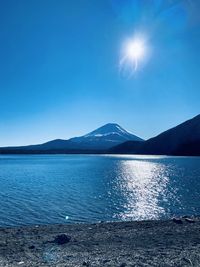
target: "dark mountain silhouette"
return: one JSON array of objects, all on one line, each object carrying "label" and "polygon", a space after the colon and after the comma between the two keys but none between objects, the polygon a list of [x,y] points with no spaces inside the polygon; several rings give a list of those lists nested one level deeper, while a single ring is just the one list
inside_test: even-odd
[{"label": "dark mountain silhouette", "polygon": [[192,119],[189,120],[179,125],[160,134],[159,135],[144,142],[137,143],[133,142],[126,142],[115,147],[110,150],[111,152],[116,153],[124,153],[143,154],[147,154],[182,155],[200,155],[200,114]]},{"label": "dark mountain silhouette", "polygon": [[179,146],[174,153],[174,155],[179,155],[188,156],[192,155],[190,156],[200,156],[200,138],[199,140],[191,142],[186,143]]},{"label": "dark mountain silhouette", "polygon": [[112,154],[112,153],[115,154],[133,154],[137,153],[144,143],[144,141],[127,141],[112,148],[107,151]]},{"label": "dark mountain silhouette", "polygon": [[0,148],[0,153],[98,153],[102,153],[114,146],[125,142],[130,140],[137,141],[142,141],[142,139],[130,133],[117,124],[113,123],[109,123],[85,135],[80,137],[76,137],[66,140],[58,139],[44,143],[44,144],[26,146],[18,147],[12,147]]},{"label": "dark mountain silhouette", "polygon": [[140,138],[128,132],[118,125],[109,123],[83,136],[73,138],[66,140],[57,139],[40,145],[36,145],[20,147],[14,147],[0,148],[0,153],[16,153],[14,154],[27,153],[31,154],[44,153],[48,154],[51,153],[97,153],[134,154],[175,155],[179,155],[200,156],[200,115],[199,115],[177,126],[162,133],[157,136],[146,141],[144,141]]}]

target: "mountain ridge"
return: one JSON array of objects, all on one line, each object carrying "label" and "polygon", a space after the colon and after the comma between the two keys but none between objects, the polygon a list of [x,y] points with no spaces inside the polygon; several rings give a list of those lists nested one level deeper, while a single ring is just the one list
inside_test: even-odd
[{"label": "mountain ridge", "polygon": [[89,133],[79,137],[74,137],[67,140],[58,139],[47,142],[43,144],[37,145],[18,147],[14,147],[0,148],[0,154],[12,153],[19,154],[27,154],[25,153],[34,154],[53,154],[51,153],[68,154],[72,153],[77,154],[85,153],[90,154],[94,153],[98,154],[102,154],[106,153],[111,154],[136,154],[169,155],[175,155],[200,156],[200,114],[174,127],[163,132],[156,136],[145,141],[139,137],[132,134],[124,129],[119,125],[115,123],[109,123],[104,125]]},{"label": "mountain ridge", "polygon": [[52,151],[52,150],[60,152],[65,149],[66,153],[75,151],[80,152],[93,151],[97,152],[98,151],[105,151],[110,148],[123,142],[132,140],[135,141],[144,141],[141,138],[127,131],[118,124],[114,123],[108,123],[82,136],[76,137],[71,138],[66,140],[62,139],[57,139],[46,142],[42,144],[24,146],[14,147],[8,147],[0,148],[0,154],[7,150],[8,151],[14,150],[19,152],[21,151],[25,152],[32,151],[32,152],[36,151],[40,152],[44,151]]},{"label": "mountain ridge", "polygon": [[[172,128],[167,130],[152,138],[151,138],[144,142],[139,144],[131,141],[127,142],[118,145],[114,148],[112,148],[110,152],[119,153],[147,154],[168,155],[200,155],[200,146],[198,145],[200,140],[200,115],[198,115]],[[190,143],[193,147],[193,149],[190,149]],[[195,149],[195,142],[197,146]]]}]

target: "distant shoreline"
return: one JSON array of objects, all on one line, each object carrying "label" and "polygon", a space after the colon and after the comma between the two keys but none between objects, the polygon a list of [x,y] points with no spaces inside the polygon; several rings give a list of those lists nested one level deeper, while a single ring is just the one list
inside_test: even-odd
[{"label": "distant shoreline", "polygon": [[193,118],[182,123],[152,138],[145,140],[137,136],[132,134],[124,129],[119,125],[115,123],[109,123],[83,136],[71,138],[66,140],[62,139],[55,139],[42,144],[19,146],[0,147],[0,154],[95,154],[129,154],[152,155],[188,156],[200,156],[200,114]]},{"label": "distant shoreline", "polygon": [[92,155],[90,156],[100,155],[105,156],[103,155],[116,156],[154,156],[173,157],[194,158],[200,158],[200,155],[174,155],[156,154],[143,154],[119,153],[106,153],[108,152],[102,153],[82,153],[37,153],[33,152],[35,153],[0,153],[0,156],[10,155],[11,156],[23,155],[21,156],[30,155],[36,155],[34,156],[41,155],[50,155],[48,156],[57,155],[83,155],[81,156],[89,155],[87,156]]},{"label": "distant shoreline", "polygon": [[[116,222],[93,224],[46,225],[7,228],[3,227],[0,228],[0,266],[16,267],[17,266],[55,266],[62,267],[87,266],[96,267],[111,266],[115,267],[146,266],[200,266],[200,219],[196,218],[191,220],[186,218],[180,220],[152,221]],[[64,244],[59,244],[58,238],[64,234],[66,238]]]}]

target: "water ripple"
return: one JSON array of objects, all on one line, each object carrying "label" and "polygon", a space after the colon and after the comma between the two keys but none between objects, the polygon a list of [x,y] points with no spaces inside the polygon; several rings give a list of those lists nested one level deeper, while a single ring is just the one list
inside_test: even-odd
[{"label": "water ripple", "polygon": [[0,181],[1,185],[0,196],[0,226],[17,225],[59,223],[88,222],[122,220],[133,220],[166,218],[174,215],[195,214],[200,214],[200,158],[174,157],[158,156],[104,155],[90,156],[76,155],[35,155],[17,156],[0,156]]}]

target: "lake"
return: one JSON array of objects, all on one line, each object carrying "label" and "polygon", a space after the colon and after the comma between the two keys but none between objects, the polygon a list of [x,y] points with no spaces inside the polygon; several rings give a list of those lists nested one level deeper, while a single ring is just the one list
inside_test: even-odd
[{"label": "lake", "polygon": [[122,155],[0,155],[0,226],[10,226],[40,224],[89,222],[134,220],[161,219],[183,215],[200,215],[200,157],[178,157],[156,156]]}]

